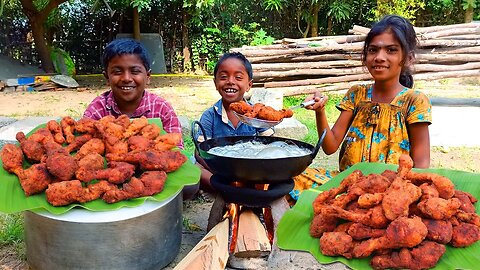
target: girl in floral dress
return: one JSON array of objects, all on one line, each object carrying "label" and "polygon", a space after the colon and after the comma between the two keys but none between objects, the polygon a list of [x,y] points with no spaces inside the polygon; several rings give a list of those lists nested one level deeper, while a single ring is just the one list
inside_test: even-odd
[{"label": "girl in floral dress", "polygon": [[[409,154],[414,162],[414,167],[421,168],[428,168],[430,164],[430,143],[428,127],[432,122],[431,109],[431,103],[426,95],[413,89],[413,79],[409,68],[414,61],[417,38],[413,25],[407,20],[397,15],[388,15],[374,25],[366,37],[361,60],[375,81],[371,85],[356,85],[350,88],[343,98],[336,106],[340,111],[340,115],[331,129],[328,124],[324,108],[328,98],[317,92],[306,100],[314,99],[316,103],[305,108],[315,111],[317,128],[319,135],[326,129],[326,134],[322,146],[323,150],[327,155],[335,153],[341,145],[339,156],[339,170],[342,171],[359,162],[379,162],[393,164],[397,164],[401,154]],[[297,199],[302,190],[322,184],[338,173],[319,169],[308,168],[305,172],[295,178],[295,187],[290,194],[293,199]]]}]

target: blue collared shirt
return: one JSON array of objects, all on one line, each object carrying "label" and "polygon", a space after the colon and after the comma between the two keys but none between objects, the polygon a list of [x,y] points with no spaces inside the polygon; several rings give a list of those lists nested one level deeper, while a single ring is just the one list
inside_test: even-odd
[{"label": "blue collared shirt", "polygon": [[252,136],[257,135],[268,136],[273,134],[273,129],[255,128],[246,124],[239,122],[236,128],[235,128],[230,120],[229,120],[225,110],[222,103],[221,99],[211,107],[204,112],[201,117],[200,120],[201,125],[204,127],[207,139],[222,137],[235,136]]}]

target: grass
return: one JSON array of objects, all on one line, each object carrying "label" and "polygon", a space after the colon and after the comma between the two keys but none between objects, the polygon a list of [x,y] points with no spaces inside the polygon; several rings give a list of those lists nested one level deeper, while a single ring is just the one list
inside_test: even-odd
[{"label": "grass", "polygon": [[[315,113],[310,110],[299,109],[294,111],[295,118],[306,126],[308,130],[308,132],[303,141],[315,145],[318,140],[318,136],[317,132],[316,125]],[[329,123],[334,123],[338,117],[340,113],[338,109],[334,106],[340,101],[343,95],[337,94],[327,94],[328,98],[328,101],[325,108],[327,119]],[[303,96],[285,97],[284,100],[284,107],[287,108],[299,104],[305,100],[306,96],[302,95]]]},{"label": "grass", "polygon": [[16,252],[23,260],[26,256],[26,247],[24,241],[24,219],[22,213],[8,214],[4,214],[0,213],[0,246],[12,246]]}]

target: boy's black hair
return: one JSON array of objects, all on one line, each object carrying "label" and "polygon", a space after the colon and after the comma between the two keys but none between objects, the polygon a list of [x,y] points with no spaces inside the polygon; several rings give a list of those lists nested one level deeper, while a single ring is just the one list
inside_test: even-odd
[{"label": "boy's black hair", "polygon": [[151,70],[150,69],[150,59],[147,51],[143,44],[138,41],[134,39],[126,38],[122,38],[120,39],[116,39],[112,41],[105,47],[102,58],[102,64],[106,72],[109,62],[113,57],[128,54],[134,54],[138,56],[141,60],[143,64],[147,71]]},{"label": "boy's black hair", "polygon": [[250,62],[249,61],[242,53],[238,52],[230,52],[232,53],[227,53],[223,54],[216,64],[214,70],[214,78],[216,78],[218,69],[221,64],[226,60],[230,58],[235,58],[241,61],[243,64],[248,74],[250,80],[254,79],[253,78],[253,70]]},{"label": "boy's black hair", "polygon": [[397,15],[387,15],[378,22],[373,25],[366,37],[362,55],[363,60],[365,63],[368,50],[368,47],[374,37],[387,31],[391,31],[396,39],[398,40],[401,45],[403,53],[403,57],[402,62],[403,66],[399,81],[403,86],[411,88],[413,85],[413,79],[410,68],[405,65],[409,56],[414,57],[417,43],[416,33],[413,26],[409,20]]}]

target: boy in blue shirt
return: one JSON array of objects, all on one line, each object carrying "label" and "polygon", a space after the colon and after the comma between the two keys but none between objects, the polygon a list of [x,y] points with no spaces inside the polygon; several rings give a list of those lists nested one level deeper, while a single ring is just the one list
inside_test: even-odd
[{"label": "boy in blue shirt", "polygon": [[[199,141],[212,138],[232,136],[252,136],[256,135],[269,136],[273,134],[273,129],[260,129],[241,123],[229,106],[232,102],[238,102],[244,99],[244,94],[249,91],[253,83],[253,72],[251,64],[243,54],[236,52],[234,53],[227,53],[222,56],[217,63],[214,70],[214,83],[217,90],[222,98],[202,114],[200,121],[201,125],[204,127],[207,138],[199,137]],[[202,169],[200,184],[200,188],[210,192],[214,191],[210,183],[210,178],[212,174],[202,158],[196,155],[197,165]]]}]

